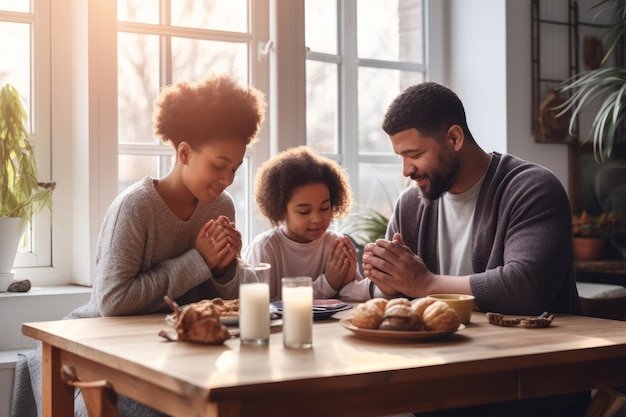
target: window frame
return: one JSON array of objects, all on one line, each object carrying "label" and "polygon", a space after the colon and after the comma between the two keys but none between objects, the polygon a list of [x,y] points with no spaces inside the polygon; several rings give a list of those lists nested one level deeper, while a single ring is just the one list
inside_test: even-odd
[{"label": "window frame", "polygon": [[[51,122],[50,114],[51,110],[50,100],[51,94],[50,70],[51,60],[50,35],[51,18],[50,5],[48,1],[34,1],[30,12],[0,12],[0,20],[4,21],[30,25],[31,45],[31,58],[29,71],[31,88],[28,112],[30,116],[29,124],[31,132],[29,138],[33,144],[36,156],[39,182],[51,182],[51,160],[48,156],[51,152],[50,130]],[[16,272],[25,268],[33,269],[49,267],[52,263],[51,228],[51,212],[46,209],[36,214],[26,233],[30,233],[30,240],[31,246],[29,252],[17,253],[14,266],[18,279],[21,274]]]},{"label": "window frame", "polygon": [[362,201],[359,183],[359,166],[364,163],[395,164],[401,170],[401,165],[397,156],[391,152],[387,153],[381,152],[360,153],[358,140],[350,140],[359,137],[358,90],[359,69],[364,68],[389,69],[421,73],[426,80],[428,76],[429,49],[428,44],[429,39],[427,22],[430,10],[428,0],[422,0],[422,14],[423,55],[420,63],[362,58],[358,57],[357,24],[357,0],[342,0],[337,2],[338,49],[336,55],[311,51],[307,47],[306,59],[326,63],[331,63],[339,65],[338,107],[337,112],[339,138],[337,146],[338,152],[334,154],[326,153],[324,155],[335,160],[347,170],[354,202]]},{"label": "window frame", "polygon": [[[38,147],[42,179],[56,181],[50,240],[51,266],[32,268],[16,268],[16,278],[30,278],[34,285],[56,285],[69,283],[91,286],[95,277],[95,257],[99,231],[106,211],[117,194],[117,160],[119,150],[117,140],[117,17],[115,0],[87,0],[81,3],[70,0],[55,0],[49,11],[48,48],[39,46],[37,53],[48,54],[49,69],[37,68],[37,77],[44,79],[37,87],[43,89],[48,78],[47,111],[37,110],[38,115],[49,114],[49,120],[40,120],[50,127],[50,144]],[[250,83],[266,93],[268,104],[265,124],[261,130],[259,142],[252,146],[248,155],[251,161],[248,180],[251,185],[255,168],[281,150],[306,143],[306,51],[304,47],[304,0],[249,0],[250,16],[266,16],[254,23],[251,53],[255,67],[250,70]],[[381,162],[380,156],[369,155],[351,159],[351,155],[357,155],[357,143],[344,138],[356,137],[357,102],[341,101],[343,122],[341,128],[340,163],[353,172],[358,163],[372,158]],[[251,235],[255,235],[269,228],[267,221],[260,216],[251,197],[252,209],[248,211]],[[356,79],[341,79],[342,89],[357,89]],[[339,1],[343,8],[355,7],[356,0]],[[34,0],[38,4],[51,3],[46,0]],[[384,155],[389,159],[398,160],[394,155]],[[262,49],[269,53],[256,56]],[[425,0],[424,16],[429,2]],[[429,41],[427,36],[425,45],[427,51]],[[43,176],[48,170],[49,178]],[[356,61],[349,64],[358,66]]]}]

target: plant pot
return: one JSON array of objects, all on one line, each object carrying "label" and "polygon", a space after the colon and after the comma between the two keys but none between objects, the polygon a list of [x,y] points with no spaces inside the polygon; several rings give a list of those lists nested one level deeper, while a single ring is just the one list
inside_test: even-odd
[{"label": "plant pot", "polygon": [[604,251],[605,245],[605,239],[599,238],[594,238],[574,237],[573,240],[573,246],[575,258],[579,260],[595,260],[600,259]]},{"label": "plant pot", "polygon": [[22,218],[16,217],[1,217],[0,222],[0,274],[7,274],[11,273],[17,252],[20,239],[22,237],[24,229],[21,223]]}]

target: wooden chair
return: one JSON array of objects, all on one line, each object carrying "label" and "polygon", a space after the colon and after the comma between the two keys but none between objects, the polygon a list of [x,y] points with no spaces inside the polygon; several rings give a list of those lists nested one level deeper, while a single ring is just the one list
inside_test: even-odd
[{"label": "wooden chair", "polygon": [[[616,388],[599,388],[594,395],[592,400],[583,417],[614,417],[624,406],[626,402],[626,387],[620,387]],[[618,296],[620,297],[602,298],[588,298],[580,297],[580,299],[584,314],[588,316],[616,320],[626,321],[626,296]]]},{"label": "wooden chair", "polygon": [[81,389],[89,417],[120,417],[116,404],[117,402],[117,395],[109,382],[105,380],[91,381],[82,381],[78,379],[75,369],[71,366],[63,365],[61,371],[62,379],[67,385]]}]

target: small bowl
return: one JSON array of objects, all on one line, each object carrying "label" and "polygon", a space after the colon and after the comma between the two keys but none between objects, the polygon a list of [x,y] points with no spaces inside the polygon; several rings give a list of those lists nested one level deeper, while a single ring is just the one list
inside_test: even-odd
[{"label": "small bowl", "polygon": [[462,294],[433,294],[428,296],[428,298],[434,299],[446,302],[450,307],[454,308],[463,324],[468,324],[470,321],[474,304],[475,297],[470,295]]},{"label": "small bowl", "polygon": [[0,273],[0,292],[6,292],[9,286],[12,282],[14,277],[14,273]]}]

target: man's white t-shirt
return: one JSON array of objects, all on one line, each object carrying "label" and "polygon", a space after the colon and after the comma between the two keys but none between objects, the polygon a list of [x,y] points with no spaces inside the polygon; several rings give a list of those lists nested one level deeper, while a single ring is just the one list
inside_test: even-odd
[{"label": "man's white t-shirt", "polygon": [[448,192],[444,193],[438,201],[438,268],[440,274],[459,276],[472,274],[471,255],[471,246],[472,226],[476,203],[484,178],[484,177],[469,189],[461,193],[456,194]]}]

